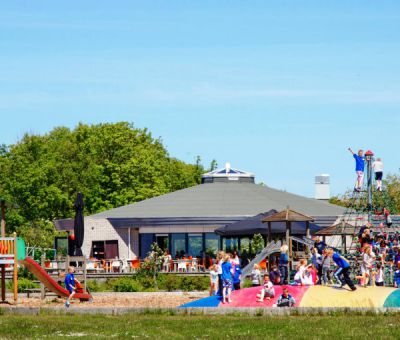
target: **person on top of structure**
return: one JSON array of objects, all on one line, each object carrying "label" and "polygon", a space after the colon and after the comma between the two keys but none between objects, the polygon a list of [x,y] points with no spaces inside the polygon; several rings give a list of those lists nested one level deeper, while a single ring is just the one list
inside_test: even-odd
[{"label": "person on top of structure", "polygon": [[376,187],[377,191],[382,191],[382,183],[383,175],[384,165],[381,159],[382,158],[377,158],[376,161],[373,162],[372,167],[375,172]]},{"label": "person on top of structure", "polygon": [[352,154],[355,160],[356,164],[356,168],[357,180],[355,188],[356,191],[361,191],[362,189],[364,177],[365,161],[364,155],[363,154],[363,150],[359,150],[357,155],[354,153],[350,147],[348,149]]}]

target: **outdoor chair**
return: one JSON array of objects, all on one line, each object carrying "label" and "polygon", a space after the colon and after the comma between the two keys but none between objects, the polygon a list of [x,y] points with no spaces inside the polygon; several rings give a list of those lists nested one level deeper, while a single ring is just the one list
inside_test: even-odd
[{"label": "outdoor chair", "polygon": [[111,267],[110,262],[105,260],[101,260],[102,268],[105,270],[103,271],[110,272],[112,268]]},{"label": "outdoor chair", "polygon": [[140,260],[138,259],[134,259],[136,260],[131,260],[130,262],[131,268],[135,273],[140,267]]},{"label": "outdoor chair", "polygon": [[185,272],[187,271],[187,267],[188,263],[185,261],[179,261],[178,264],[178,272],[181,271],[185,271]]},{"label": "outdoor chair", "polygon": [[121,272],[121,260],[117,259],[114,259],[111,263],[112,272]]}]

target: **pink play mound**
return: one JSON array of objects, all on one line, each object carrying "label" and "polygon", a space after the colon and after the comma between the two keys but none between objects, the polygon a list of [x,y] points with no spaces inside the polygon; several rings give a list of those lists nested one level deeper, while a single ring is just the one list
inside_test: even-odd
[{"label": "pink play mound", "polygon": [[224,308],[241,307],[272,307],[277,301],[279,297],[282,293],[284,287],[288,288],[289,292],[294,298],[296,301],[296,306],[298,306],[309,287],[299,286],[275,286],[275,297],[269,301],[264,299],[264,302],[257,302],[257,296],[262,288],[261,286],[257,287],[251,288],[234,291],[232,295],[232,303],[220,304],[220,306]]}]

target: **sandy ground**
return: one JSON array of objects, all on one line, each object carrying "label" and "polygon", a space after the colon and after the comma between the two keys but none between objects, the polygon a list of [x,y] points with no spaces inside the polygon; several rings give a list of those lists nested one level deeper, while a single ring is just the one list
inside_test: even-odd
[{"label": "sandy ground", "polygon": [[[208,296],[207,292],[173,292],[151,293],[108,293],[93,293],[93,302],[82,302],[75,300],[71,301],[71,306],[79,308],[96,308],[119,307],[162,308],[168,308],[177,307],[183,304]],[[20,294],[16,306],[31,307],[54,307],[61,306],[65,303],[65,299],[61,299],[54,297],[48,297],[44,300],[41,300],[39,295],[32,295],[28,299],[25,294]],[[11,295],[8,299],[9,302],[13,303]]]}]

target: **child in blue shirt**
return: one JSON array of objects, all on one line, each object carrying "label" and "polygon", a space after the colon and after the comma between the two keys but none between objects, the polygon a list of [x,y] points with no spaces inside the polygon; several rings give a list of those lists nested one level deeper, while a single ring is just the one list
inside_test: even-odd
[{"label": "child in blue shirt", "polygon": [[233,283],[232,265],[230,261],[230,255],[226,254],[224,260],[222,264],[222,273],[221,277],[223,290],[222,288],[222,293],[223,298],[222,303],[226,302],[231,303],[231,298],[230,300],[233,284]]},{"label": "child in blue shirt", "polygon": [[364,177],[365,161],[363,153],[363,150],[359,150],[357,155],[354,153],[351,148],[347,148],[352,154],[354,158],[356,163],[356,167],[357,179],[355,190],[357,191],[361,191],[362,189]]},{"label": "child in blue shirt", "polygon": [[236,264],[235,266],[233,278],[233,284],[234,290],[240,290],[241,278],[242,271],[241,270],[240,266]]},{"label": "child in blue shirt", "polygon": [[275,306],[280,307],[294,307],[296,302],[294,298],[290,295],[288,289],[284,287],[282,295],[278,298],[277,305]]},{"label": "child in blue shirt", "polygon": [[65,288],[69,291],[70,294],[65,304],[65,305],[68,309],[70,305],[70,300],[75,294],[76,288],[75,281],[77,281],[74,276],[74,267],[70,266],[69,268],[68,266],[68,273],[65,277],[64,284],[65,284]]},{"label": "child in blue shirt", "polygon": [[343,287],[346,283],[349,287],[353,291],[357,290],[353,282],[350,278],[349,275],[350,265],[348,261],[342,256],[337,253],[336,253],[331,249],[329,249],[328,253],[329,255],[339,268],[336,272],[335,276],[341,283],[341,287]]},{"label": "child in blue shirt", "polygon": [[281,274],[281,278],[282,284],[288,284],[289,276],[288,270],[289,258],[287,253],[288,251],[288,247],[287,245],[283,245],[281,248],[281,253],[279,259],[279,270]]}]

